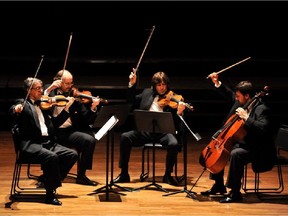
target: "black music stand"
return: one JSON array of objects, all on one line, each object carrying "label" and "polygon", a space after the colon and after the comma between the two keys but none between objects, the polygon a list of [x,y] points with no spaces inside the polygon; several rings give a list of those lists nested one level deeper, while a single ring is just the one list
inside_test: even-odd
[{"label": "black music stand", "polygon": [[151,186],[155,186],[156,188],[161,190],[165,192],[169,192],[166,189],[162,188],[162,186],[156,183],[155,178],[155,144],[156,142],[154,138],[157,133],[169,133],[176,134],[172,113],[168,112],[159,112],[143,110],[134,110],[134,116],[137,130],[139,131],[151,133],[153,138],[152,142],[153,146],[153,152],[152,156],[153,160],[153,170],[152,183],[149,184],[145,186],[135,189],[136,190],[145,189]]},{"label": "black music stand", "polygon": [[[192,191],[192,189],[190,190],[187,189],[187,140],[185,140],[183,144],[183,152],[184,174],[184,186],[183,190],[175,191],[177,192],[172,192],[168,194],[164,194],[163,196],[167,196],[180,193],[184,193],[183,192],[187,194],[186,196],[191,198],[196,199],[195,192]],[[178,115],[179,117],[186,127],[195,138],[198,141],[202,139],[200,135],[197,132],[196,134],[191,130],[186,122],[182,116]],[[197,184],[197,181],[196,182]]]},{"label": "black music stand", "polygon": [[[113,182],[114,160],[114,127],[116,124],[120,126],[124,124],[131,109],[131,104],[121,104],[117,105],[102,106],[100,111],[95,120],[92,128],[97,128],[102,127],[95,135],[95,139],[100,140],[107,133],[106,156],[106,185],[100,188],[87,195],[91,195],[99,193],[106,192],[106,200],[109,200],[109,192],[110,192],[122,195],[126,195],[126,194],[118,192],[112,189],[112,186],[115,186],[123,190],[129,191],[131,192],[132,190],[122,187],[118,185]],[[109,156],[111,153],[111,167],[110,169],[111,179],[109,183]],[[111,144],[111,152],[109,148]],[[111,138],[111,143],[110,141]]]}]

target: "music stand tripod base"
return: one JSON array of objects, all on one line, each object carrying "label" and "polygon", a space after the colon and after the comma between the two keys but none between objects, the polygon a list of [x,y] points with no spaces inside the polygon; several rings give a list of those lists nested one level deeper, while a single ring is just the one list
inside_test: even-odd
[{"label": "music stand tripod base", "polygon": [[[185,140],[183,146],[183,155],[184,161],[183,159],[184,169],[184,186],[183,190],[172,192],[168,194],[164,194],[163,196],[168,196],[180,193],[184,193],[183,192],[187,194],[186,197],[187,197],[197,200],[196,194],[198,193],[192,191],[193,187],[189,190],[187,188],[187,140]],[[195,138],[198,142],[201,138],[200,135],[196,136],[191,130],[186,122],[182,116],[179,116],[181,120],[184,124],[186,127],[191,133]],[[203,173],[202,171],[202,173],[193,186],[195,186],[198,181],[199,180]]]},{"label": "music stand tripod base", "polygon": [[106,201],[109,201],[109,195],[111,192],[115,194],[123,195],[127,195],[126,194],[118,192],[112,189],[112,186],[111,181],[109,184],[108,181],[109,165],[109,155],[110,149],[109,151],[110,141],[110,137],[114,138],[113,137],[113,129],[107,131],[107,137],[106,154],[106,182],[105,186],[102,187],[95,190],[91,193],[87,194],[89,195],[92,195],[100,193],[105,193],[106,195]]},{"label": "music stand tripod base", "polygon": [[[109,194],[110,192],[121,195],[126,195],[126,194],[118,192],[112,189],[112,186],[115,186],[123,190],[132,191],[132,190],[117,185],[113,182],[114,160],[114,127],[116,124],[119,126],[123,125],[129,113],[131,108],[131,104],[121,104],[119,105],[103,106],[100,111],[93,125],[93,128],[102,127],[95,135],[95,139],[100,140],[105,134],[107,138],[106,145],[106,185],[93,191],[90,195],[101,193],[106,193],[106,200],[109,200]],[[111,155],[110,172],[110,183],[109,180],[109,161]],[[111,151],[109,150],[111,146]]]}]

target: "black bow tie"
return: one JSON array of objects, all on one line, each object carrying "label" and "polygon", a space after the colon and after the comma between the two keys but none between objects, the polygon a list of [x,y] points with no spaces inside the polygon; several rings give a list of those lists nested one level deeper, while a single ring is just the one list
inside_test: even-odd
[{"label": "black bow tie", "polygon": [[34,106],[40,106],[41,101],[39,100],[35,101],[34,102]]}]

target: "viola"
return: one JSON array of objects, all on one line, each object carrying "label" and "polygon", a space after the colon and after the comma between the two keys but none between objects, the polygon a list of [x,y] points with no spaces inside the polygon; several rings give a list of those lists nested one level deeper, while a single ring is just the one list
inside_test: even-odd
[{"label": "viola", "polygon": [[89,91],[84,91],[80,92],[77,88],[73,87],[72,89],[72,93],[73,97],[79,98],[82,103],[88,103],[92,101],[94,99],[100,99],[100,102],[104,104],[108,104],[108,100],[101,98],[93,96],[92,97],[92,93]]},{"label": "viola", "polygon": [[69,101],[65,96],[61,95],[57,95],[53,97],[48,97],[50,96],[43,95],[40,100],[40,108],[44,110],[46,110],[52,107],[53,106],[66,106],[67,102]]},{"label": "viola", "polygon": [[[243,128],[244,122],[237,114],[233,114],[225,123],[212,137],[212,139],[208,145],[204,149],[201,153],[199,158],[199,162],[203,167],[207,169],[212,173],[216,174],[223,170],[227,163],[230,157],[230,152],[232,151],[233,147],[237,141],[243,140],[246,135],[246,130]],[[258,93],[248,102],[243,106],[243,109],[253,108],[257,101],[262,97],[268,95],[268,86],[265,86],[263,91]]]},{"label": "viola", "polygon": [[[183,103],[184,99],[182,96],[182,95],[177,94],[170,90],[167,94],[164,95],[159,97],[158,103],[160,106],[161,107],[169,106],[174,109],[176,109],[178,105],[178,104],[181,100]],[[193,111],[194,107],[188,104],[189,103],[184,103],[186,107],[192,111]]]}]

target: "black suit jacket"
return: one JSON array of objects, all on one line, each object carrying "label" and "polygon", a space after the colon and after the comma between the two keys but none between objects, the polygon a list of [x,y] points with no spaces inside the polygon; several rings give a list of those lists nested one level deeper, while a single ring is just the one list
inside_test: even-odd
[{"label": "black suit jacket", "polygon": [[[141,94],[136,94],[136,87],[134,86],[130,88],[128,88],[127,95],[127,99],[129,104],[130,102],[133,106],[133,109],[136,109],[149,110],[152,104],[154,99],[157,95],[157,93],[151,88],[147,88],[143,90]],[[165,106],[167,107],[164,107],[163,111],[172,113],[174,122],[175,128],[178,131],[179,135],[178,137],[182,137],[185,130],[184,124],[181,120],[177,114],[177,109],[174,109],[169,106]]]},{"label": "black suit jacket", "polygon": [[[14,105],[13,104],[9,110],[9,114],[13,117],[14,121],[14,123],[18,124],[19,128],[19,134],[21,142],[21,147],[20,145],[21,150],[26,152],[33,153],[38,152],[42,147],[43,149],[42,142],[43,142],[40,125],[37,115],[34,114],[32,110],[33,105],[29,99],[26,102],[22,112],[19,114],[13,112],[14,108],[17,104],[23,104],[24,100],[25,99],[17,99]],[[49,110],[45,111],[42,110],[42,111],[48,131],[49,137],[49,139],[53,142],[55,141],[54,130],[54,128],[51,114]]]},{"label": "black suit jacket", "polygon": [[[81,102],[77,100],[76,99],[69,109],[69,113],[63,110],[58,116],[54,118],[54,124],[57,129],[60,126],[70,117],[72,122],[73,128],[76,130],[86,131],[91,129],[89,125],[94,123],[95,120],[98,112],[93,112],[90,108],[90,104],[84,104]],[[51,97],[57,95],[57,89],[55,89],[48,95]],[[66,96],[72,96],[70,94]],[[53,109],[52,107],[52,111],[53,113]]]},{"label": "black suit jacket", "polygon": [[[274,143],[275,131],[271,112],[268,106],[259,99],[253,108],[247,120],[244,124],[243,127],[247,134],[244,138],[244,145],[247,145],[250,150],[252,154],[252,167],[255,172],[264,172],[272,169],[276,158],[276,152]],[[226,122],[231,115],[235,114],[235,110],[240,106],[239,102],[235,100],[234,91],[228,87],[222,84],[218,89],[221,93],[225,95],[235,102],[234,103],[225,121]]]}]

